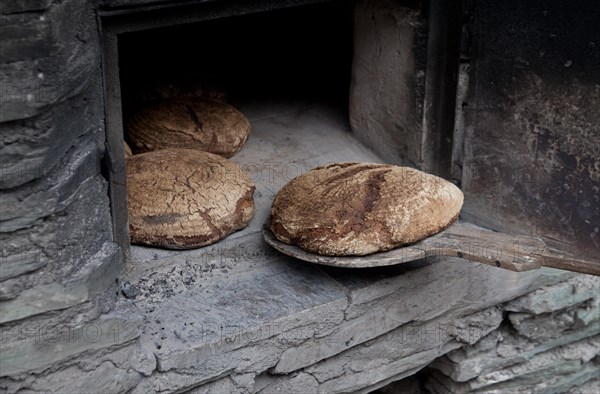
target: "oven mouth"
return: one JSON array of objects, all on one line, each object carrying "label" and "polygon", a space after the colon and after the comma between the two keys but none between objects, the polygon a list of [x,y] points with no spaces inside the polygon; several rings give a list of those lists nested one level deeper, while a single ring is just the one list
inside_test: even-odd
[{"label": "oven mouth", "polygon": [[[240,15],[208,4],[209,10],[192,13],[201,19],[192,23],[158,26],[150,19],[138,26],[140,15],[134,14],[128,18],[117,16],[118,23],[110,25],[115,33],[111,57],[116,67],[112,72],[115,95],[108,94],[107,117],[109,128],[109,146],[114,143],[112,156],[122,159],[123,139],[136,151],[128,136],[127,121],[131,114],[161,99],[177,97],[190,100],[199,97],[222,100],[238,109],[251,121],[251,131],[246,145],[230,159],[240,165],[257,185],[255,214],[249,227],[228,236],[229,240],[251,234],[259,238],[262,226],[267,219],[273,194],[292,178],[320,165],[335,161],[381,161],[351,135],[348,106],[353,54],[353,8],[343,1],[325,1],[312,4],[293,2],[278,9],[263,10],[266,2],[254,2],[254,8]],[[122,203],[112,205],[119,210],[114,221],[115,232],[129,264],[157,255],[166,256],[180,252],[163,250],[130,244],[126,214],[126,182],[123,166],[116,166],[118,183],[110,182],[114,193],[110,200],[120,199]]]}]

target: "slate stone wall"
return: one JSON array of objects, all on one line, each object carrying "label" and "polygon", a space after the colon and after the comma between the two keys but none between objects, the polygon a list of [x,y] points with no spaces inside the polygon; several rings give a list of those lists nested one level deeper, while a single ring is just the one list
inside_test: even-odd
[{"label": "slate stone wall", "polygon": [[[119,247],[113,243],[107,183],[101,172],[101,161],[105,152],[104,111],[99,32],[96,16],[97,3],[75,0],[35,0],[31,1],[7,0],[0,3],[0,36],[2,40],[0,55],[0,190],[0,328],[1,332],[0,387],[15,392],[21,385],[58,370],[76,370],[93,361],[91,354],[125,346],[137,337],[134,327],[139,318],[135,312],[116,306],[116,279],[124,266]],[[113,329],[120,326],[130,328],[130,335],[115,334]]]}]

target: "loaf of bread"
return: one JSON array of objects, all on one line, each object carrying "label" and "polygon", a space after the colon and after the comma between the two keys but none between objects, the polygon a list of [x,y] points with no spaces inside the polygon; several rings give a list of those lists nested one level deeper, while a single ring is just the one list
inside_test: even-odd
[{"label": "loaf of bread", "polygon": [[270,227],[279,241],[298,246],[306,251],[331,256],[365,255],[413,243],[442,230],[455,221],[459,215],[463,202],[463,194],[455,185],[443,179],[412,168],[382,164],[360,163],[339,163],[316,168],[292,180],[278,192],[272,205]]},{"label": "loaf of bread", "polygon": [[130,234],[132,243],[175,249],[187,249],[199,247],[214,243],[230,234],[247,226],[253,215],[254,209],[253,195],[255,187],[251,179],[236,163],[216,155],[191,149],[167,149],[132,156],[126,159],[126,169]]},{"label": "loaf of bread", "polygon": [[240,150],[247,140],[251,128],[249,120],[240,112],[232,106],[223,102],[204,98],[177,98],[162,100],[149,104],[129,117],[126,122],[126,128],[130,140],[136,153],[140,153],[169,148],[183,148],[196,149],[216,154],[228,158]]},{"label": "loaf of bread", "polygon": [[124,146],[124,152],[125,158],[133,156],[132,150],[131,149],[125,140],[124,142],[123,140]]}]

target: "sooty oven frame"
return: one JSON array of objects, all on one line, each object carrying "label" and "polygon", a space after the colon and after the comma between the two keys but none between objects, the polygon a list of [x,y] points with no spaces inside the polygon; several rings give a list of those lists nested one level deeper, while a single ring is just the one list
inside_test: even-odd
[{"label": "sooty oven frame", "polygon": [[[103,165],[105,175],[109,183],[109,192],[114,241],[121,247],[125,264],[129,263],[130,242],[127,209],[127,193],[123,144],[124,132],[122,114],[122,101],[119,64],[119,35],[153,29],[213,20],[223,18],[329,2],[333,0],[254,0],[249,2],[240,0],[226,1],[207,0],[199,2],[189,1],[137,5],[107,10],[99,10],[98,19],[102,42],[102,62],[104,86],[106,139],[106,153]],[[427,61],[422,136],[422,156],[421,169],[448,179],[453,177],[453,145],[456,139],[465,138],[461,135],[453,135],[459,59],[461,47],[460,38],[462,9],[458,4],[447,5],[441,0],[434,0],[429,4],[428,33],[426,52]],[[600,268],[597,263],[555,250],[545,249],[542,258],[547,266],[600,275]],[[482,234],[479,227],[473,239]],[[508,235],[509,239],[518,241],[518,237]],[[463,252],[451,253],[462,258]]]}]

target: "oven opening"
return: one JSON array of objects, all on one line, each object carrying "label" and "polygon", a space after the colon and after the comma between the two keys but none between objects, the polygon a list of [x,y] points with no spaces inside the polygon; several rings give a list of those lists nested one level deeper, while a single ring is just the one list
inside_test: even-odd
[{"label": "oven opening", "polygon": [[[270,214],[270,206],[275,193],[291,179],[318,166],[333,162],[354,161],[382,162],[380,158],[362,145],[351,133],[348,118],[349,96],[353,52],[353,21],[352,6],[335,1],[326,3],[227,17],[194,23],[120,34],[119,39],[119,63],[123,121],[125,126],[129,116],[157,100],[172,98],[191,99],[202,97],[227,102],[245,115],[251,123],[249,138],[241,150],[230,158],[249,174],[256,185],[254,216],[247,227],[230,235],[217,243],[219,247],[246,236],[256,237],[256,243],[262,246],[260,233]],[[141,261],[180,253],[176,251],[132,245],[130,252],[130,262]],[[136,149],[124,125],[124,138],[135,154]]]}]

